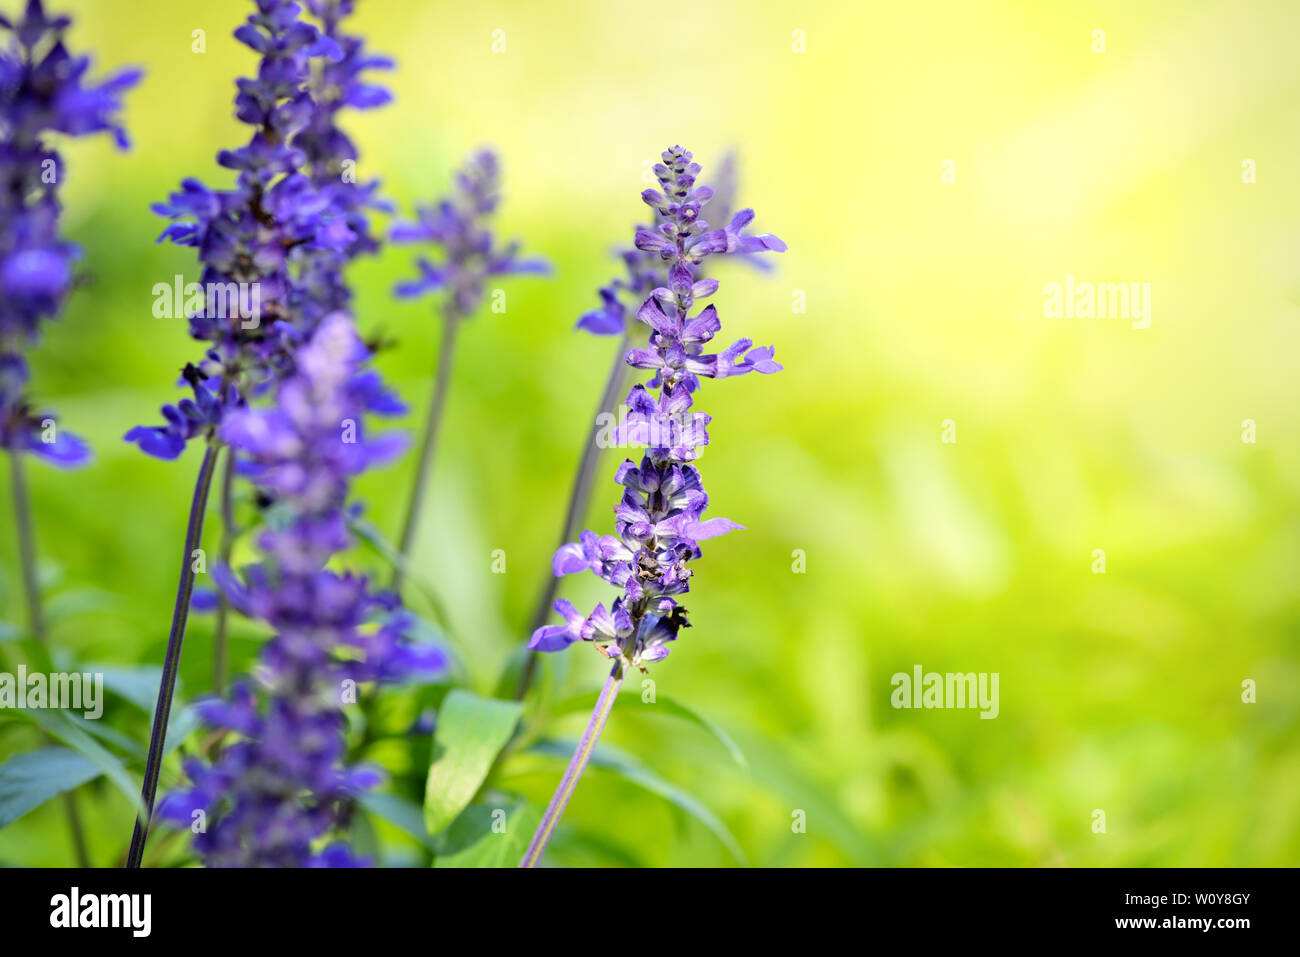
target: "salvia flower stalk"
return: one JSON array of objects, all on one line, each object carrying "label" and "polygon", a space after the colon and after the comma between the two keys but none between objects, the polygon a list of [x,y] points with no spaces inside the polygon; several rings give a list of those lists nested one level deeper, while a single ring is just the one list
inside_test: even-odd
[{"label": "salvia flower stalk", "polygon": [[[150,455],[176,459],[191,440],[202,440],[206,447],[196,483],[142,791],[145,812],[152,813],[164,739],[194,584],[191,557],[202,535],[204,513],[218,453],[224,446],[221,424],[296,372],[297,354],[326,317],[348,304],[348,293],[339,272],[350,258],[374,246],[366,226],[365,209],[374,205],[373,186],[342,175],[346,163],[355,172],[355,150],[334,121],[342,106],[369,107],[383,102],[382,92],[360,80],[363,71],[386,63],[364,55],[360,39],[342,34],[339,24],[353,4],[318,0],[311,7],[325,25],[324,30],[303,19],[303,8],[289,0],[255,0],[255,9],[234,36],[261,57],[255,76],[238,80],[235,115],[253,130],[246,145],[217,153],[218,164],[237,173],[232,189],[212,189],[192,178],[154,211],[172,221],[159,238],[195,248],[202,264],[199,304],[186,312],[191,336],[206,346],[201,361],[186,366],[181,377],[193,395],[163,409],[164,425],[134,427],[125,437]],[[222,484],[222,512],[228,526],[234,522],[230,499],[236,452],[227,451],[227,472]],[[148,817],[137,820],[127,866],[139,866],[148,829]],[[215,667],[219,684],[224,673],[224,617],[221,617]],[[226,527],[222,555],[229,555],[231,528]]]},{"label": "salvia flower stalk", "polygon": [[[655,288],[667,285],[669,264],[656,249],[643,249],[634,244],[618,253],[625,273],[598,290],[600,305],[580,317],[575,327],[599,336],[620,337],[587,440],[582,447],[558,541],[564,544],[578,533],[578,525],[586,511],[600,453],[601,418],[609,413],[622,392],[629,370],[625,362],[626,351],[637,340],[644,341],[649,328],[633,319],[633,311]],[[728,153],[720,166],[710,201],[734,238],[717,254],[739,254],[767,269],[766,265],[755,253],[785,251],[785,243],[769,234],[741,239],[741,231],[754,217],[749,209],[733,218],[731,212],[735,201],[736,175],[734,154]],[[547,573],[530,626],[530,633],[543,626],[552,612],[560,578]],[[536,672],[536,652],[529,648],[515,690],[515,698],[523,698]],[[670,215],[666,208],[652,207],[656,223],[667,223]]]},{"label": "salvia flower stalk", "polygon": [[[58,188],[63,179],[63,161],[50,142],[52,135],[82,136],[107,131],[123,150],[129,143],[117,118],[123,94],[141,79],[138,70],[124,70],[96,83],[88,80],[89,57],[71,55],[62,39],[71,22],[69,17],[47,15],[40,0],[29,0],[17,21],[0,15],[0,187],[0,446],[7,451],[29,628],[34,639],[45,641],[45,623],[36,568],[37,549],[22,455],[31,455],[59,467],[77,467],[89,459],[89,448],[80,438],[59,428],[54,412],[34,407],[26,392],[29,375],[24,350],[38,342],[41,323],[58,317],[74,283],[74,265],[80,250],[60,234]],[[89,865],[73,794],[64,794],[79,865]]]},{"label": "salvia flower stalk", "polygon": [[494,151],[482,150],[471,156],[456,176],[453,193],[434,204],[418,207],[415,221],[394,226],[391,237],[394,242],[428,244],[436,256],[417,258],[418,278],[400,283],[395,291],[400,298],[412,299],[438,293],[443,323],[434,384],[424,422],[415,475],[399,537],[399,561],[393,580],[394,588],[400,588],[405,563],[409,559],[433,465],[440,426],[450,384],[459,324],[477,311],[493,278],[521,274],[547,275],[551,268],[544,259],[521,257],[519,241],[499,243],[490,226],[500,204],[500,164]]},{"label": "salvia flower stalk", "polygon": [[280,516],[258,539],[263,561],[236,574],[218,565],[221,588],[240,612],[269,625],[276,635],[263,649],[257,680],[264,690],[265,704],[250,684],[237,684],[228,699],[213,699],[197,706],[207,726],[239,735],[210,766],[195,758],[185,765],[192,786],[167,796],[158,814],[188,827],[200,811],[207,825],[193,843],[208,866],[354,866],[361,863],[341,841],[318,847],[342,828],[344,810],[357,794],[380,780],[374,769],[345,766],[344,701],[361,682],[393,681],[441,667],[441,654],[407,644],[394,595],[373,592],[366,578],[326,567],[333,557],[350,546],[347,497],[350,481],[366,468],[389,460],[406,445],[400,437],[369,437],[364,430],[365,412],[395,412],[395,404],[374,375],[361,368],[367,353],[347,315],[340,312],[325,318],[296,356],[295,373],[280,382],[273,408],[236,410],[221,423],[221,439],[241,451],[241,464]]},{"label": "salvia flower stalk", "polygon": [[738,212],[725,228],[713,229],[701,216],[714,191],[696,183],[700,169],[689,152],[673,146],[654,169],[663,190],[645,190],[643,200],[662,215],[657,228],[636,231],[636,248],[658,255],[668,266],[666,284],[653,289],[635,316],[649,327],[648,347],[630,349],[625,358],[629,366],[654,373],[648,383],[635,385],[626,399],[630,412],[617,431],[618,441],[647,447],[640,463],[625,459],[614,478],[625,489],[615,511],[615,535],[599,536],[589,531],[557,550],[552,567],[556,576],[589,571],[623,592],[608,609],[601,602],[586,616],[564,599],[554,604],[564,623],[539,627],[528,643],[536,651],[556,652],[578,641],[590,642],[614,664],[582,739],[520,865],[536,866],[594,749],[627,670],[664,659],[689,617],[678,597],[690,590],[691,562],[701,556],[701,541],[744,527],[722,517],[703,518],[709,503],[698,468],[693,463],[708,440],[706,428],[712,417],[692,409],[702,380],[781,371],[770,347],[754,347],[751,339],[740,339],[716,354],[703,351],[721,329],[716,307],[711,304],[692,314],[698,301],[715,295],[719,282],[696,277],[701,264],[708,255],[785,247],[772,237],[743,235],[741,231],[753,218],[752,210]]}]

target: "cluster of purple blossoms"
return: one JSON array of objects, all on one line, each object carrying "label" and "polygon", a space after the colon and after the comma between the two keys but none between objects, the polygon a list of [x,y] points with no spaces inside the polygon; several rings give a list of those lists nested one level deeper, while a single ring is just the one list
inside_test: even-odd
[{"label": "cluster of purple blossoms", "polygon": [[349,295],[340,272],[350,258],[377,247],[365,221],[367,208],[383,208],[374,197],[376,185],[355,182],[356,149],[334,122],[343,107],[367,108],[387,102],[387,92],[360,79],[364,71],[389,65],[385,59],[366,56],[360,39],[341,33],[340,22],[354,7],[348,0],[314,0],[311,7],[324,23],[324,30],[302,19],[302,7],[291,0],[255,0],[256,10],[234,36],[261,56],[257,76],[237,81],[236,116],[254,129],[247,145],[218,153],[217,163],[238,173],[234,188],[216,191],[191,178],[153,211],[174,221],[158,238],[198,249],[206,305],[187,316],[192,337],[208,346],[202,363],[187,368],[184,378],[195,398],[163,409],[164,426],[133,428],[125,437],[156,458],[176,459],[191,438],[214,435],[224,416],[292,371],[295,352],[324,317],[348,305]]},{"label": "cluster of purple blossoms", "polygon": [[[657,249],[645,249],[634,245],[617,253],[625,268],[625,275],[612,280],[598,291],[600,306],[584,314],[577,323],[577,328],[602,336],[622,335],[628,328],[629,304],[638,305],[656,288],[666,283],[667,265]],[[744,255],[762,268],[768,267],[752,254],[760,252],[783,252],[787,248],[781,240],[769,234],[754,237],[742,236],[742,230],[754,217],[749,209],[733,217],[730,212],[735,199],[736,179],[734,154],[727,154],[715,181],[709,201],[722,220],[728,221],[728,227],[722,231],[731,238],[728,247],[715,252]],[[653,206],[656,219],[659,223],[666,222],[667,212],[663,209]],[[638,227],[637,233],[650,232],[647,227]]]},{"label": "cluster of purple blossoms", "polygon": [[420,277],[397,285],[396,294],[402,298],[417,298],[438,291],[446,291],[443,307],[444,316],[451,320],[463,319],[473,314],[481,303],[489,279],[498,276],[525,274],[546,275],[550,270],[549,264],[540,258],[520,258],[520,243],[516,240],[499,247],[488,224],[500,203],[500,164],[494,152],[481,150],[470,158],[456,175],[453,195],[434,204],[417,207],[416,222],[399,224],[392,229],[391,240],[400,243],[430,243],[441,252],[440,261],[435,262],[426,257],[419,257],[416,262]]},{"label": "cluster of purple blossoms", "polygon": [[295,312],[306,314],[309,327],[322,316],[350,306],[351,292],[343,277],[343,269],[352,258],[379,250],[379,242],[370,232],[368,211],[393,212],[390,205],[378,198],[378,180],[358,181],[359,150],[337,121],[338,113],[344,109],[367,110],[390,104],[393,95],[382,86],[366,81],[368,71],[393,69],[395,64],[390,58],[366,52],[364,38],[343,31],[344,20],[355,12],[355,0],[307,0],[309,9],[320,22],[323,35],[339,47],[340,59],[319,59],[308,88],[315,107],[306,126],[294,138],[293,143],[306,157],[306,170],[316,188],[326,195],[336,218],[341,217],[354,238],[342,248],[326,243],[304,263],[298,281],[300,299]]},{"label": "cluster of purple blossoms", "polygon": [[779,372],[771,347],[754,348],[751,340],[742,338],[717,354],[702,351],[721,329],[716,309],[712,304],[691,316],[695,303],[716,293],[718,281],[696,278],[697,267],[708,255],[785,249],[784,243],[772,236],[744,236],[742,230],[754,218],[751,209],[738,212],[724,228],[714,229],[700,216],[714,191],[696,183],[700,168],[690,153],[674,146],[653,169],[664,191],[646,190],[642,199],[660,214],[658,228],[637,230],[636,248],[660,257],[668,266],[666,283],[650,292],[635,315],[649,327],[649,347],[629,350],[626,364],[655,373],[649,383],[634,386],[626,401],[630,411],[616,438],[648,447],[639,465],[625,459],[615,477],[625,490],[616,511],[615,536],[584,531],[579,542],[563,545],[554,556],[553,571],[558,576],[589,570],[624,592],[608,610],[601,603],[586,617],[564,599],[554,605],[566,622],[536,629],[528,646],[539,651],[557,651],[578,640],[591,641],[606,655],[636,667],[665,658],[680,629],[688,625],[687,612],[675,597],[689,591],[689,562],[701,556],[699,542],[741,527],[725,518],[702,518],[709,504],[698,469],[691,464],[707,441],[708,414],[691,411],[701,378],[724,378],[753,372]]},{"label": "cluster of purple blossoms", "polygon": [[246,616],[267,623],[276,633],[263,649],[257,681],[265,691],[265,704],[248,684],[236,685],[230,697],[199,704],[205,724],[240,735],[211,766],[194,759],[185,764],[191,787],[166,796],[158,815],[187,826],[202,808],[209,825],[193,842],[208,866],[360,866],[343,843],[318,846],[346,823],[341,818],[351,799],[380,780],[377,771],[345,765],[345,690],[369,681],[394,681],[441,668],[441,653],[407,644],[396,595],[372,591],[366,578],[326,567],[335,555],[349,547],[347,492],[352,478],[370,466],[389,460],[406,445],[400,437],[368,438],[362,426],[365,412],[395,413],[402,408],[362,366],[369,355],[345,313],[325,317],[295,357],[295,371],[280,381],[273,407],[233,409],[222,421],[218,437],[240,452],[243,471],[272,499],[283,518],[259,536],[263,561],[236,574],[222,567],[217,573],[229,602]]},{"label": "cluster of purple blossoms", "polygon": [[83,135],[109,131],[121,149],[127,147],[126,135],[116,119],[123,94],[140,80],[141,72],[127,69],[94,84],[87,79],[90,59],[69,54],[62,38],[71,21],[66,17],[48,17],[40,0],[28,0],[21,18],[14,22],[0,15],[0,37],[7,36],[0,50],[0,446],[15,452],[29,452],[60,466],[75,466],[88,459],[88,449],[80,439],[56,428],[53,415],[34,411],[25,395],[29,372],[21,350],[38,340],[40,323],[58,315],[74,283],[74,266],[79,250],[60,236],[57,189],[63,178],[62,158],[48,146],[50,134]]}]

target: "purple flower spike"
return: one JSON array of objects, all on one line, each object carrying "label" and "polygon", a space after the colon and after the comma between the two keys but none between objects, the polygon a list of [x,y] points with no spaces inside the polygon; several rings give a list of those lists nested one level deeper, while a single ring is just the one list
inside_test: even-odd
[{"label": "purple flower spike", "polygon": [[128,144],[118,118],[123,94],[140,80],[140,72],[128,69],[95,84],[88,79],[90,59],[71,55],[62,39],[71,22],[67,17],[48,17],[40,0],[28,0],[21,18],[14,22],[0,16],[0,182],[6,184],[0,192],[0,447],[31,454],[59,467],[73,467],[87,462],[90,452],[82,440],[59,429],[53,414],[34,412],[25,394],[27,370],[19,349],[38,340],[40,324],[59,315],[72,287],[79,250],[60,236],[58,186],[64,181],[63,158],[49,147],[51,134],[80,136],[107,131],[122,149]]},{"label": "purple flower spike", "polygon": [[152,211],[172,221],[158,239],[196,248],[202,267],[196,308],[186,292],[184,302],[190,334],[207,348],[198,367],[219,407],[194,426],[178,427],[167,406],[162,411],[167,425],[132,429],[126,436],[149,455],[175,459],[192,439],[213,437],[223,418],[294,370],[295,353],[327,316],[350,307],[351,293],[342,274],[351,259],[379,248],[369,228],[368,213],[389,208],[377,197],[378,183],[358,178],[358,150],[338,124],[338,114],[346,108],[369,109],[388,102],[387,92],[365,79],[370,71],[392,68],[390,60],[367,53],[361,38],[343,32],[343,21],[355,9],[352,0],[314,0],[308,5],[321,26],[304,21],[302,7],[291,0],[256,0],[256,8],[234,36],[261,57],[256,76],[237,80],[236,116],[252,129],[246,145],[218,152],[217,163],[238,173],[233,189],[214,190],[191,178]]},{"label": "purple flower spike", "polygon": [[[675,597],[688,591],[692,571],[687,565],[702,554],[698,543],[744,527],[723,517],[702,518],[709,502],[698,470],[692,463],[708,440],[706,428],[712,417],[692,410],[701,379],[781,371],[770,346],[755,348],[747,338],[714,355],[702,351],[722,327],[714,305],[696,310],[696,300],[715,294],[719,283],[696,277],[698,264],[710,254],[785,250],[785,244],[771,235],[745,236],[742,231],[754,218],[750,209],[736,214],[724,229],[711,229],[702,214],[715,192],[695,184],[701,169],[688,152],[674,146],[654,169],[663,189],[644,191],[643,200],[661,216],[656,230],[637,229],[636,247],[665,261],[663,284],[650,288],[635,314],[648,331],[648,347],[628,350],[626,364],[655,374],[647,385],[635,385],[627,397],[628,412],[615,437],[648,447],[639,465],[626,459],[614,476],[624,491],[615,511],[615,535],[599,538],[590,530],[557,551],[552,565],[556,576],[588,570],[624,592],[610,611],[600,605],[585,619],[565,600],[555,603],[566,623],[537,628],[528,646],[539,651],[558,651],[579,639],[595,643],[605,655],[635,668],[665,658],[680,629],[688,625],[687,612]],[[605,300],[618,302],[611,290]]]},{"label": "purple flower spike", "polygon": [[158,814],[188,825],[196,809],[206,812],[209,827],[193,841],[208,866],[365,866],[340,843],[316,853],[318,841],[342,828],[341,805],[380,781],[373,769],[346,767],[343,704],[349,687],[372,681],[392,682],[442,670],[446,658],[435,649],[413,646],[404,635],[408,620],[395,612],[391,595],[373,590],[366,579],[328,567],[336,554],[349,546],[346,498],[351,478],[390,453],[391,444],[365,433],[363,419],[370,396],[369,374],[361,367],[368,354],[345,313],[327,316],[297,353],[295,373],[280,382],[274,407],[238,410],[220,422],[219,437],[238,449],[264,496],[273,497],[287,518],[258,539],[264,560],[237,573],[220,566],[214,576],[231,605],[275,631],[262,653],[258,690],[247,684],[236,686],[228,698],[210,700],[197,705],[204,723],[240,736],[211,766],[194,760],[185,767],[191,786],[168,795]]},{"label": "purple flower spike", "polygon": [[526,274],[548,275],[551,265],[541,258],[521,259],[518,241],[499,246],[488,225],[500,203],[500,167],[495,153],[484,149],[471,157],[455,177],[455,191],[451,196],[431,205],[416,208],[417,221],[395,225],[390,235],[394,243],[426,243],[438,252],[438,263],[423,257],[417,260],[418,278],[398,284],[394,292],[401,298],[417,298],[444,290],[443,315],[452,320],[468,318],[479,308],[489,280],[498,276]]}]

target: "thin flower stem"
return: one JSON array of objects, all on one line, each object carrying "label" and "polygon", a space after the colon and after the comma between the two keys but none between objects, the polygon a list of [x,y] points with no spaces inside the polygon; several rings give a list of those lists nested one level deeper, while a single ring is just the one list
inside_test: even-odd
[{"label": "thin flower stem", "polygon": [[[228,567],[237,530],[234,521],[233,494],[233,482],[235,467],[235,450],[229,447],[226,452],[220,492],[220,507],[222,519],[222,534],[220,546],[220,559],[222,564]],[[220,697],[224,692],[228,666],[227,637],[230,607],[224,593],[219,593],[216,614],[213,655],[213,692]]]},{"label": "thin flower stem", "polygon": [[587,764],[617,698],[624,675],[624,661],[620,658],[615,663],[607,679],[580,741],[560,783],[519,866],[523,868],[531,868],[537,865],[570,799]]},{"label": "thin flower stem", "polygon": [[180,577],[158,695],[154,713],[141,796],[145,815],[137,816],[126,864],[127,868],[140,868],[154,806],[167,728],[194,584],[193,552],[199,545],[218,447],[210,444],[205,449],[192,500],[182,560]]},{"label": "thin flower stem", "polygon": [[[597,440],[601,429],[600,414],[610,411],[620,396],[627,377],[628,369],[624,359],[631,340],[630,330],[626,330],[621,338],[613,357],[605,388],[593,417],[592,431],[583,447],[556,548],[574,540],[579,525],[586,511],[601,450]],[[545,624],[550,616],[559,585],[559,578],[552,573],[548,563],[544,582],[528,631],[530,635]],[[535,677],[539,652],[529,649],[526,655],[514,696],[517,701],[523,698]]]},{"label": "thin flower stem", "polygon": [[[11,451],[9,456],[11,467],[11,482],[22,572],[24,583],[29,625],[32,636],[38,643],[45,644],[46,630],[36,564],[36,546],[31,514],[30,498],[27,489],[24,469],[19,455]],[[78,868],[90,868],[90,862],[77,802],[74,791],[68,791],[62,796]]]},{"label": "thin flower stem", "polygon": [[13,496],[21,566],[25,590],[29,628],[33,637],[39,642],[44,643],[46,635],[36,564],[36,547],[30,511],[30,504],[23,467],[20,456],[12,450],[9,455],[11,470]]},{"label": "thin flower stem", "polygon": [[403,581],[403,564],[409,559],[427,485],[431,474],[440,427],[450,381],[458,328],[461,320],[449,313],[444,319],[440,348],[433,392],[424,427],[416,473],[409,500],[400,538],[399,553],[404,562],[395,566],[392,582],[392,590],[399,591]]}]

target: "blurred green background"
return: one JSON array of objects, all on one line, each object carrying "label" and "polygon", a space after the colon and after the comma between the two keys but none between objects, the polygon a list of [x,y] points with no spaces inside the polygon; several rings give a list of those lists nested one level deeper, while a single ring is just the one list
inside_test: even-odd
[{"label": "blurred green background", "polygon": [[[354,26],[397,61],[391,107],[347,119],[363,152],[360,170],[403,207],[442,194],[461,156],[480,144],[501,149],[507,191],[499,228],[557,264],[555,278],[508,280],[506,314],[482,313],[464,331],[417,565],[443,596],[470,686],[487,694],[524,634],[614,342],[571,331],[646,212],[638,198],[647,164],[674,142],[694,150],[706,183],[728,149],[739,153],[740,200],[791,247],[768,276],[729,261],[715,267],[724,332],[775,345],[784,373],[705,385],[701,407],[715,416],[702,466],[714,510],[749,527],[706,545],[689,600],[694,625],[652,674],[659,691],[714,719],[741,744],[748,770],[690,723],[618,711],[605,738],[712,808],[756,865],[1294,865],[1300,855],[1300,600],[1300,445],[1296,384],[1300,127],[1296,122],[1295,3],[884,4],[701,2],[667,12],[633,2],[482,3],[364,0]],[[162,656],[198,448],[176,463],[156,462],[119,440],[131,424],[154,422],[182,364],[198,353],[181,322],[151,316],[152,284],[196,275],[191,251],[152,243],[163,224],[147,210],[186,176],[227,184],[212,155],[247,138],[231,114],[233,82],[255,59],[229,36],[249,6],[233,0],[63,0],[77,20],[70,43],[104,68],[138,63],[148,76],[128,100],[129,154],[98,141],[67,143],[66,231],[85,249],[89,280],[32,358],[35,391],[96,448],[93,466],[70,474],[31,464],[40,545],[56,619],[51,641],[74,661],[157,666]],[[593,770],[578,789],[550,862],[719,865],[732,859],[705,826],[617,776]],[[391,284],[411,273],[411,249],[393,246],[353,269],[361,329],[398,339],[378,365],[416,410],[428,400],[438,332],[430,305],[393,302]],[[1000,714],[890,708],[891,674],[924,669],[1000,674]],[[1066,279],[1152,283],[1152,323],[1043,317],[1043,286]],[[0,832],[3,863],[49,865],[71,860],[59,805],[53,801]],[[129,806],[102,780],[80,790],[94,861],[114,864],[129,837]],[[361,483],[371,520],[393,534],[413,468],[411,457]],[[555,695],[594,689],[605,668],[581,646],[545,663]],[[0,619],[21,619],[8,481],[0,524]],[[209,687],[211,618],[193,619],[182,672],[187,697]],[[588,527],[611,531],[614,456],[602,462]],[[562,766],[521,767],[508,782],[544,805]],[[0,718],[0,758],[38,744],[29,726]],[[577,604],[610,598],[609,589],[586,576],[563,586]],[[143,744],[147,718],[117,705],[108,717]],[[239,629],[238,662],[256,654],[257,633]],[[1257,681],[1258,702],[1241,702],[1242,680]],[[190,52],[194,29],[206,30],[207,53]],[[505,550],[507,573],[492,574],[492,550]],[[1093,809],[1106,811],[1106,834],[1093,833]],[[581,714],[553,729],[576,737]]]}]

